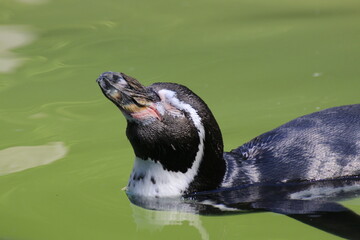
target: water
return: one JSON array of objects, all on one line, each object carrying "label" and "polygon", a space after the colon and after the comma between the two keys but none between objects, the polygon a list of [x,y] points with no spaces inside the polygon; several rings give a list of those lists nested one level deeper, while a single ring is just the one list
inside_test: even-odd
[{"label": "water", "polygon": [[[121,188],[125,186],[132,167],[133,152],[124,135],[125,121],[118,110],[103,97],[95,81],[100,73],[108,70],[124,72],[139,79],[144,85],[157,81],[170,81],[187,85],[207,102],[221,126],[225,144],[225,149],[229,150],[258,135],[298,116],[329,107],[359,102],[360,18],[360,5],[359,1],[321,0],[296,2],[279,0],[269,1],[165,1],[161,0],[151,1],[11,0],[2,0],[0,4],[0,155],[0,239],[166,239],[170,237],[177,239],[188,237],[194,239],[339,239],[334,236],[285,216],[273,213],[262,213],[215,217],[200,216],[186,213],[149,211],[132,205]],[[359,198],[341,203],[360,214]],[[9,158],[16,164],[9,166]]]}]

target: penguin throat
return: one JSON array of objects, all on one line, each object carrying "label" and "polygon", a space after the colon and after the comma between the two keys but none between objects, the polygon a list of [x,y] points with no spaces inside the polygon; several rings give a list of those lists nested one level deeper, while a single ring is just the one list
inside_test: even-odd
[{"label": "penguin throat", "polygon": [[183,195],[187,190],[197,174],[200,165],[200,161],[195,161],[192,167],[185,173],[165,170],[159,161],[156,162],[150,159],[144,160],[139,158],[135,158],[134,166],[128,184],[127,189],[127,193],[131,195],[137,195],[149,197],[167,197]]}]

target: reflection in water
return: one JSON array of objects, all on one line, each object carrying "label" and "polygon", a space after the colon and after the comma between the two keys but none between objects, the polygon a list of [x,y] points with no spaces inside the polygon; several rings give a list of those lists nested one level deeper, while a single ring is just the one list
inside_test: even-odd
[{"label": "reflection in water", "polygon": [[[152,223],[156,222],[163,225],[178,224],[182,217],[185,219],[181,213],[188,213],[204,215],[216,215],[239,214],[263,211],[269,211],[286,215],[297,220],[332,234],[349,239],[360,239],[360,216],[336,202],[338,201],[358,197],[360,196],[360,177],[354,177],[352,178],[312,182],[268,184],[257,184],[242,186],[230,189],[223,189],[216,191],[198,193],[181,198],[154,198],[140,197],[128,195],[131,202],[138,206],[148,209],[164,211],[161,216],[161,221],[156,221],[155,217],[147,219]],[[179,220],[174,222],[173,213],[167,211],[175,211],[179,213]],[[141,222],[135,217],[137,223]],[[156,216],[156,212],[150,212]],[[168,216],[168,222],[164,216]],[[201,226],[202,231],[207,232]]]},{"label": "reflection in water", "polygon": [[16,172],[42,165],[48,164],[62,158],[67,154],[68,150],[63,142],[53,142],[46,145],[36,146],[20,146],[7,148],[0,151],[0,175],[3,175]]},{"label": "reflection in water", "polygon": [[5,73],[11,72],[17,68],[24,60],[25,58],[20,56],[10,51],[14,49],[28,44],[32,42],[35,38],[34,34],[22,27],[16,26],[18,27],[10,26],[0,26],[0,72],[7,72]]},{"label": "reflection in water", "polygon": [[210,236],[202,224],[201,220],[199,215],[196,215],[188,212],[174,211],[151,211],[142,209],[136,206],[132,205],[133,215],[134,220],[137,225],[140,229],[145,229],[153,231],[156,230],[161,230],[164,226],[179,225],[188,224],[196,228],[200,235],[202,240],[208,240]]}]

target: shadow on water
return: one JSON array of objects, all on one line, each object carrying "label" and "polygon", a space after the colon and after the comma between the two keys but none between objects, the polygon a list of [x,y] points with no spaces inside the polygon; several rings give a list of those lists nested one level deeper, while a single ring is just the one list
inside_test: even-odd
[{"label": "shadow on water", "polygon": [[359,197],[360,195],[360,177],[353,177],[351,178],[312,182],[268,184],[257,184],[242,186],[235,188],[199,193],[180,198],[152,198],[140,197],[128,195],[130,201],[134,204],[143,208],[153,210],[182,212],[203,215],[229,215],[251,213],[268,211],[285,215],[304,223],[340,237],[351,239],[360,239],[360,216],[354,212],[341,205],[338,201]]}]

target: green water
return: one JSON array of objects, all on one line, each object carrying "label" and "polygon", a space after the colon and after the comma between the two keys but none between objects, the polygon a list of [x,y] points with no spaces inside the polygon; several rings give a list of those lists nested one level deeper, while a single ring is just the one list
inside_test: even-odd
[{"label": "green water", "polygon": [[[124,72],[137,78],[146,85],[159,80],[185,84],[197,93],[208,103],[222,128],[226,150],[234,148],[255,136],[298,116],[324,108],[360,102],[360,2],[356,0],[306,0],[302,1],[266,0],[217,1],[211,0],[180,1],[58,0],[0,0],[0,175],[0,239],[170,239],[271,239],[338,239],[336,237],[284,216],[272,213],[261,213],[222,217],[201,217],[189,214],[147,211],[131,205],[121,188],[125,186],[132,167],[133,153],[124,133],[126,123],[120,112],[103,96],[94,80],[101,72],[110,70]],[[360,214],[360,200],[356,199],[342,204]]]}]

